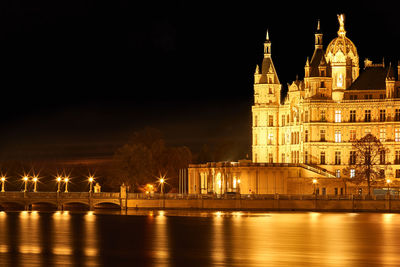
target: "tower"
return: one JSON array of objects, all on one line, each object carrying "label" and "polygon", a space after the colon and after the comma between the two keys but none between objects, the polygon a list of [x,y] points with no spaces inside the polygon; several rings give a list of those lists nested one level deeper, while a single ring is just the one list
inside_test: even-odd
[{"label": "tower", "polygon": [[344,15],[338,15],[339,26],[338,37],[331,41],[331,42],[328,46],[326,53],[326,61],[330,64],[332,75],[332,100],[339,101],[343,99],[344,92],[352,83],[359,75],[359,59],[356,47],[351,40],[346,37],[346,32],[344,26]]},{"label": "tower", "polygon": [[261,66],[257,65],[254,77],[254,104],[252,108],[253,122],[252,132],[253,132],[252,148],[253,156],[253,162],[275,162],[277,155],[276,153],[278,144],[277,135],[278,137],[278,118],[281,93],[281,86],[271,56],[271,43],[268,31],[267,32],[264,44],[264,54]]}]

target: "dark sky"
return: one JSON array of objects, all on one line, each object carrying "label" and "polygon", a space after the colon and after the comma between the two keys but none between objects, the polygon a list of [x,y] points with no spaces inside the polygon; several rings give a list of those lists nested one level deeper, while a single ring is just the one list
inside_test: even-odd
[{"label": "dark sky", "polygon": [[98,1],[90,0],[48,1],[0,1],[0,41],[1,57],[0,158],[85,158],[111,155],[114,149],[124,143],[131,132],[149,126],[161,129],[170,145],[187,145],[196,151],[202,144],[214,144],[225,141],[234,142],[242,156],[250,151],[250,117],[253,91],[252,87],[255,65],[261,61],[265,30],[269,28],[272,45],[272,56],[281,82],[284,86],[298,75],[302,79],[306,56],[312,56],[317,18],[321,20],[325,47],[338,33],[337,13],[345,13],[347,35],[357,46],[361,63],[366,56],[376,61],[396,62],[400,59],[399,48],[400,25],[397,2],[354,1],[330,7],[321,3],[293,3],[284,0],[272,6],[269,1],[242,1],[238,4],[230,1],[144,1],[140,4],[130,0]]}]

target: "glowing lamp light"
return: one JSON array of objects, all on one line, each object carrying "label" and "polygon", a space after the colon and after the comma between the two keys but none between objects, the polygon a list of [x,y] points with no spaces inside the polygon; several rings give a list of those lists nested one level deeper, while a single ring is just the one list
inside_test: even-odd
[{"label": "glowing lamp light", "polygon": [[3,176],[2,178],[1,176],[1,181],[4,182],[6,178]]},{"label": "glowing lamp light", "polygon": [[57,182],[61,182],[62,178],[58,176],[57,179],[56,177]]},{"label": "glowing lamp light", "polygon": [[64,182],[66,183],[69,182],[69,178],[65,177],[67,178],[64,178]]},{"label": "glowing lamp light", "polygon": [[313,179],[312,181],[314,185],[315,184],[317,183],[317,179]]},{"label": "glowing lamp light", "polygon": [[89,177],[89,182],[93,182],[94,180],[94,178],[93,177]]},{"label": "glowing lamp light", "polygon": [[390,181],[392,180],[388,179],[385,181],[389,184],[392,182]]},{"label": "glowing lamp light", "polygon": [[28,177],[26,176],[24,176],[23,179],[26,183],[28,181]]},{"label": "glowing lamp light", "polygon": [[36,177],[34,177],[33,180],[33,182],[37,182],[38,178]]},{"label": "glowing lamp light", "polygon": [[160,183],[164,183],[165,179],[164,181],[164,178],[161,178],[160,181]]}]

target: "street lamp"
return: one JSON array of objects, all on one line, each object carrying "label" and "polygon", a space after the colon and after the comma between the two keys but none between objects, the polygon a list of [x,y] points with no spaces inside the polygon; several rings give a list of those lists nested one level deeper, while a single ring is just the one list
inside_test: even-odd
[{"label": "street lamp", "polygon": [[34,192],[37,192],[37,183],[38,179],[37,176],[35,176],[33,177],[34,187]]},{"label": "street lamp", "polygon": [[6,178],[3,176],[1,178],[2,185],[2,189],[1,192],[5,192],[5,182]]},{"label": "street lamp", "polygon": [[159,181],[161,185],[161,193],[164,194],[164,185],[165,179],[164,178],[160,178]]},{"label": "street lamp", "polygon": [[25,184],[24,188],[24,192],[27,192],[27,187],[28,177],[25,175],[23,178]]},{"label": "street lamp", "polygon": [[313,179],[312,181],[314,188],[314,195],[316,195],[316,185],[318,181],[316,180],[318,179]]},{"label": "street lamp", "polygon": [[68,186],[69,178],[67,177],[64,178],[65,186],[65,192],[64,190],[65,193],[68,192]]},{"label": "street lamp", "polygon": [[89,193],[92,193],[93,189],[92,191],[93,186],[94,178],[93,176],[89,176],[88,181],[89,179],[90,187]]},{"label": "street lamp", "polygon": [[388,191],[389,205],[389,212],[391,209],[391,196],[390,192],[391,194],[390,189],[390,185],[392,181],[389,179],[386,180],[386,181],[388,185]]},{"label": "street lamp", "polygon": [[57,191],[59,194],[60,190],[60,184],[62,179],[59,175],[56,179],[58,184],[58,187]]}]

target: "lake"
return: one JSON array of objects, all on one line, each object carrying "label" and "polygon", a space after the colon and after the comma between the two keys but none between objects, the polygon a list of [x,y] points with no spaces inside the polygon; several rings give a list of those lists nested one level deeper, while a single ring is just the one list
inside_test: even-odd
[{"label": "lake", "polygon": [[93,212],[82,211],[46,212],[0,212],[0,266],[176,266],[373,266],[399,266],[400,238],[400,214],[368,213],[269,212],[164,211],[160,210],[130,211],[115,211],[97,210]]}]

